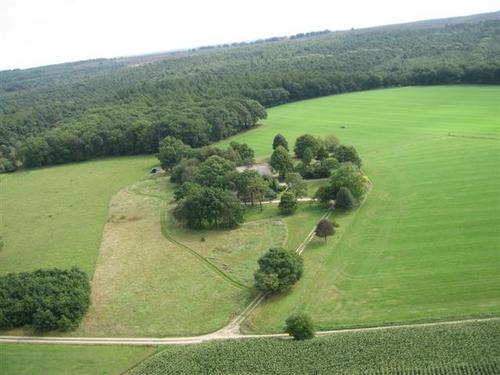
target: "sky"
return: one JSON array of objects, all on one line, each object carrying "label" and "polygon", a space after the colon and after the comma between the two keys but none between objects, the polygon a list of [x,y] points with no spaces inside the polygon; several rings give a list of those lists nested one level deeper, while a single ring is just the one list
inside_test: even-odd
[{"label": "sky", "polygon": [[126,56],[232,42],[246,41],[275,36],[291,35],[296,33],[328,29],[333,30],[347,29],[473,14],[499,10],[498,0],[420,0],[416,1],[390,0],[365,1],[353,0],[340,1],[332,0],[253,0],[249,1],[229,0],[55,0],[0,0],[0,70],[31,67],[96,58]]}]

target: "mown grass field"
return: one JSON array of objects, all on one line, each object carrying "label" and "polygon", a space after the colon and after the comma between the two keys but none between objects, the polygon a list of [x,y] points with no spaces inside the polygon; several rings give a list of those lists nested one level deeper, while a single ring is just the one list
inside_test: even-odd
[{"label": "mown grass field", "polygon": [[101,346],[46,345],[16,344],[0,344],[0,371],[2,375],[65,375],[69,374],[80,375],[98,374],[103,375],[114,375],[123,373],[137,363],[153,353],[157,349],[153,347]]},{"label": "mown grass field", "polygon": [[103,229],[108,213],[108,207],[111,196],[121,189],[147,174],[150,167],[159,164],[153,156],[112,158],[60,166],[22,171],[0,176],[0,234],[6,243],[0,253],[0,273],[27,271],[38,268],[57,267],[64,268],[78,266],[92,277],[94,270]]},{"label": "mown grass field", "polygon": [[[451,86],[390,89],[342,95],[300,102],[270,109],[267,124],[234,138],[252,145],[259,157],[269,156],[273,136],[280,131],[292,144],[295,137],[306,132],[318,135],[337,134],[343,143],[356,145],[364,161],[364,168],[375,186],[362,208],[350,214],[332,217],[341,224],[336,235],[326,244],[315,238],[304,254],[305,277],[286,295],[268,300],[260,306],[246,323],[244,330],[256,332],[282,331],[285,318],[296,310],[310,313],[320,329],[497,314],[500,310],[499,282],[500,184],[498,87],[478,87]],[[247,303],[252,294],[249,289],[236,287],[194,256],[165,237],[161,230],[161,203],[171,192],[167,183],[160,186],[151,180],[132,184],[146,175],[149,167],[157,163],[152,156],[103,160],[2,175],[2,235],[6,244],[0,255],[0,272],[20,271],[41,267],[68,267],[76,265],[93,275],[100,243],[98,266],[93,282],[93,305],[75,335],[114,336],[155,336],[199,334],[219,329]],[[275,205],[266,205],[261,213],[257,207],[247,212],[248,226],[236,231],[210,232],[202,244],[200,236],[175,230],[178,236],[217,267],[245,283],[251,282],[252,264],[262,251],[283,241],[283,228],[267,226],[263,236],[259,224],[280,221],[286,224],[286,247],[293,251],[302,241],[325,210],[305,202],[295,215],[281,217]],[[259,249],[248,258],[244,255],[250,247]],[[245,230],[256,225],[254,238]],[[109,205],[109,197],[128,184],[113,199]]]},{"label": "mown grass field", "polygon": [[301,342],[278,339],[253,339],[222,341],[196,345],[167,347],[159,353],[149,358],[129,372],[134,375],[175,374],[181,373],[198,374],[400,374],[497,374],[500,369],[500,325],[498,321],[425,327],[397,328],[374,331],[342,333]]},{"label": "mown grass field", "polygon": [[388,89],[334,96],[294,103],[270,109],[266,125],[233,138],[252,146],[260,156],[270,153],[272,137],[277,133],[283,133],[291,144],[296,137],[306,132],[320,136],[334,133],[346,144],[355,145],[364,161],[364,169],[374,183],[372,191],[361,209],[345,217],[335,218],[341,225],[335,238],[326,245],[317,240],[305,252],[305,274],[303,280],[288,295],[269,300],[258,308],[247,324],[246,330],[262,332],[282,331],[284,319],[294,311],[308,311],[320,328],[384,324],[395,322],[453,318],[500,313],[500,274],[498,270],[500,262],[500,133],[499,87],[461,86]]}]

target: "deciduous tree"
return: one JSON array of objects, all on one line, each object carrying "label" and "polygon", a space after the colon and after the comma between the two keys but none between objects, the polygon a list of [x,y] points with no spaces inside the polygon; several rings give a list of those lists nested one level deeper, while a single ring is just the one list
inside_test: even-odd
[{"label": "deciduous tree", "polygon": [[288,251],[282,248],[271,248],[267,253],[258,260],[259,269],[255,272],[255,285],[261,292],[282,292],[287,290],[301,278],[303,273],[303,260],[297,253]]},{"label": "deciduous tree", "polygon": [[316,226],[315,231],[316,236],[325,238],[324,239],[326,243],[327,241],[327,237],[332,235],[335,233],[335,229],[332,224],[331,222],[326,219],[321,219]]},{"label": "deciduous tree", "polygon": [[301,340],[310,339],[314,338],[315,334],[315,330],[313,322],[311,318],[306,314],[295,314],[286,319],[286,325],[285,332],[292,336],[296,340]]}]

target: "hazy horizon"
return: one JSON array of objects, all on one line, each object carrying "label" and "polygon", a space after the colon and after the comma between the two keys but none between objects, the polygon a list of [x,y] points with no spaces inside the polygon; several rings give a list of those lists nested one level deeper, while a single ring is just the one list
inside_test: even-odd
[{"label": "hazy horizon", "polygon": [[2,44],[2,58],[0,62],[0,70],[21,69],[93,59],[143,55],[228,43],[241,42],[327,29],[334,31],[419,21],[423,20],[464,16],[497,11],[498,5],[492,0],[479,0],[471,4],[460,4],[449,0],[437,3],[426,0],[410,4],[402,4],[394,0],[383,0],[376,3],[357,1],[337,7],[329,2],[321,0],[311,0],[306,5],[280,1],[267,3],[261,0],[235,7],[233,2],[222,0],[209,3],[187,0],[180,4],[168,4],[158,1],[146,0],[140,3],[132,0],[100,2],[93,0],[51,0],[41,3],[31,0],[7,0],[1,5],[0,20],[0,36]]}]

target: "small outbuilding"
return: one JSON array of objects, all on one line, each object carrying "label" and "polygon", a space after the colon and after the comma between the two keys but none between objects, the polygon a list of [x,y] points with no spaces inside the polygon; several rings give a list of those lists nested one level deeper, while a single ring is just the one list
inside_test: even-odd
[{"label": "small outbuilding", "polygon": [[239,173],[241,173],[247,170],[251,170],[256,171],[259,175],[264,176],[272,176],[274,175],[270,166],[268,163],[257,163],[259,164],[255,164],[247,166],[240,166],[236,168]]}]

